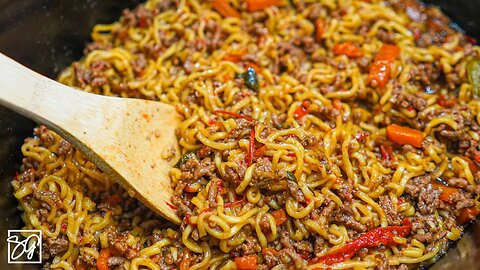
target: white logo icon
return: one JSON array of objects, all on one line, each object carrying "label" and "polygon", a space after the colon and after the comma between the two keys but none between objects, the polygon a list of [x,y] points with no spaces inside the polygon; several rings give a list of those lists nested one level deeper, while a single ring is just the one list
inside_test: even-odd
[{"label": "white logo icon", "polygon": [[[8,247],[8,264],[37,264],[41,263],[42,245],[42,230],[8,230],[8,235],[7,239]],[[38,260],[35,256],[35,251],[38,250]],[[29,235],[25,237],[23,235]]]}]

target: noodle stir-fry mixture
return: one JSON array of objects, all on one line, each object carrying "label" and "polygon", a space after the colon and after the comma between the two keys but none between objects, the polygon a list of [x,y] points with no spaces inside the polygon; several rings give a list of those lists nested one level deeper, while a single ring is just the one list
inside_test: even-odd
[{"label": "noodle stir-fry mixture", "polygon": [[126,10],[117,23],[95,26],[83,58],[66,69],[59,77],[60,82],[97,94],[157,100],[174,105],[184,119],[177,132],[182,157],[170,174],[175,193],[171,206],[183,221],[179,226],[167,222],[142,205],[57,134],[40,125],[22,147],[24,159],[21,171],[12,182],[27,228],[43,230],[43,260],[45,267],[71,269],[365,269],[409,269],[432,263],[446,251],[449,242],[459,239],[466,224],[475,219],[480,210],[480,125],[480,49],[436,8],[422,6],[414,0],[344,0],[293,1],[273,0],[150,0],[131,11]]}]

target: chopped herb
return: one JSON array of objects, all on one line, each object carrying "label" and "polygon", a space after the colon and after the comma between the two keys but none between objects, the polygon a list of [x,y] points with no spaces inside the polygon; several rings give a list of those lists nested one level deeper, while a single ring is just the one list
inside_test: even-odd
[{"label": "chopped herb", "polygon": [[287,172],[287,178],[289,181],[293,181],[296,182],[297,180],[295,176],[292,172],[288,171]]},{"label": "chopped herb", "polygon": [[439,177],[438,176],[435,180],[440,183],[446,186],[448,186],[448,183],[446,181]]},{"label": "chopped herb", "polygon": [[436,93],[435,89],[434,89],[430,86],[429,85],[425,87],[424,92],[427,94],[432,95],[430,94],[434,94]]},{"label": "chopped herb", "polygon": [[238,78],[243,78],[245,82],[245,85],[252,90],[257,91],[258,91],[259,86],[257,73],[256,72],[254,68],[250,67],[248,67],[247,71],[241,74],[239,74],[235,77]]},{"label": "chopped herb", "polygon": [[188,161],[188,159],[195,157],[195,151],[188,151],[190,152],[186,152],[178,161],[174,166],[175,168],[179,168]]},{"label": "chopped herb", "polygon": [[473,90],[473,97],[476,98],[480,97],[480,59],[474,58],[468,62],[467,67],[468,77]]}]

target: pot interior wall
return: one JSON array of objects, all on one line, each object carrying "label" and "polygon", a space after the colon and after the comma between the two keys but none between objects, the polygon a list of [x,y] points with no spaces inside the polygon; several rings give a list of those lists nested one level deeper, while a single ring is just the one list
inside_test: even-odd
[{"label": "pot interior wall", "polygon": [[[20,0],[16,1],[0,0],[0,51],[33,69],[54,79],[59,71],[73,61],[81,57],[83,49],[89,39],[89,34],[93,25],[97,23],[107,23],[115,21],[121,14],[121,10],[125,8],[131,8],[142,1],[112,1],[90,0],[81,1],[67,0],[60,1],[38,0]],[[39,265],[7,265],[6,237],[8,229],[18,229],[22,227],[21,214],[13,197],[10,182],[11,178],[20,167],[21,163],[20,147],[24,138],[31,136],[32,128],[36,125],[31,121],[7,109],[0,107],[0,210],[0,269],[40,269]],[[476,263],[480,262],[480,242],[474,241],[480,238],[480,222],[471,225],[464,237],[438,262],[431,268],[436,270],[451,269],[479,269]],[[480,38],[480,17],[476,14],[480,7],[480,1],[462,0],[453,1],[449,0],[433,0],[426,3],[438,5],[471,36]]]}]

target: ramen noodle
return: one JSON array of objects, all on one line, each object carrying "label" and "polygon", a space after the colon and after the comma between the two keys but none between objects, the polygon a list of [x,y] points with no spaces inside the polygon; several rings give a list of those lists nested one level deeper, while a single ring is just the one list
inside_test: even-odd
[{"label": "ramen noodle", "polygon": [[201,2],[194,0],[150,0],[130,11],[126,10],[118,22],[95,26],[83,58],[64,70],[59,77],[60,82],[97,94],[156,100],[174,105],[184,119],[176,132],[183,155],[170,174],[175,195],[170,206],[183,221],[179,226],[167,222],[142,205],[57,134],[42,126],[35,129],[33,138],[27,139],[21,149],[24,156],[21,171],[12,182],[27,228],[43,230],[43,266],[55,269],[372,269],[408,269],[431,264],[446,251],[448,243],[461,237],[465,225],[479,214],[480,118],[480,73],[479,48],[436,8],[423,6],[415,1],[308,0],[304,1],[258,0],[218,0]]}]

